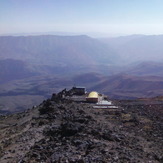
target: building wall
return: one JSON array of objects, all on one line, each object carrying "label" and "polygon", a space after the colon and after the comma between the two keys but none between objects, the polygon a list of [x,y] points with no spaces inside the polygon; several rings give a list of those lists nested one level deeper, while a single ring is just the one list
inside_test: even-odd
[{"label": "building wall", "polygon": [[87,102],[97,103],[99,100],[99,98],[87,98],[87,100],[86,98]]}]

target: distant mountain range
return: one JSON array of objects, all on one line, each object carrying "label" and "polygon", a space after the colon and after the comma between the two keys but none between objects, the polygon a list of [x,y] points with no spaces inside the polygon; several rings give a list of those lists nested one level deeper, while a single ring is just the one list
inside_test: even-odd
[{"label": "distant mountain range", "polygon": [[130,36],[125,36],[114,38],[106,38],[100,39],[100,40],[108,45],[108,46],[113,48],[116,52],[118,54],[123,58],[123,61],[128,62],[135,62],[140,61],[138,62],[147,61],[163,61],[163,45],[162,47],[163,41],[163,35],[132,35]]},{"label": "distant mountain range", "polygon": [[138,35],[105,39],[96,39],[81,35],[82,36],[61,36],[46,35],[42,36],[0,36],[0,98],[0,110],[20,110],[38,104],[44,99],[50,96],[52,93],[60,91],[64,88],[70,88],[75,85],[78,86],[85,86],[90,91],[94,90],[106,94],[112,98],[133,99],[131,98],[153,97],[159,95],[163,95],[163,36],[150,36]]},{"label": "distant mountain range", "polygon": [[98,40],[91,38],[87,36],[58,36],[49,35],[45,36],[1,36],[0,39],[0,59],[6,59],[10,58],[12,59],[23,60],[34,64],[49,65],[55,66],[57,65],[61,66],[70,65],[74,65],[78,66],[79,65],[102,64],[107,64],[114,63],[117,59],[117,55],[115,55],[115,52],[110,49],[104,44]]}]

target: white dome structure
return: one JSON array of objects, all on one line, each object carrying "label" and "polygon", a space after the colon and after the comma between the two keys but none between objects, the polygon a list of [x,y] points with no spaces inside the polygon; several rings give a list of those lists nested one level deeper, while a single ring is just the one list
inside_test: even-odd
[{"label": "white dome structure", "polygon": [[93,102],[94,103],[98,102],[99,98],[99,94],[97,92],[93,91],[89,93],[87,98],[85,99],[89,102]]}]

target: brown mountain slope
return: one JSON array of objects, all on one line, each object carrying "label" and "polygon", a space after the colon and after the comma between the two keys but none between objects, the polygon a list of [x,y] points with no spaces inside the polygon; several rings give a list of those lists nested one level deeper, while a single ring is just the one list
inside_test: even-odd
[{"label": "brown mountain slope", "polygon": [[163,94],[163,79],[162,77],[154,76],[150,76],[142,77],[126,75],[117,75],[115,76],[109,77],[104,81],[92,87],[91,90],[96,90],[108,95],[111,97],[116,98],[133,98],[148,97],[152,97]]}]

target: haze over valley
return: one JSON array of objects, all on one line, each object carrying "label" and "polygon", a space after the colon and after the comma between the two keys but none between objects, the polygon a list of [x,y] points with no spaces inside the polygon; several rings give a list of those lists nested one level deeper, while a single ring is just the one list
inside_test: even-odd
[{"label": "haze over valley", "polygon": [[64,88],[70,88],[75,85],[78,86],[85,86],[89,91],[96,90],[107,95],[111,98],[130,99],[145,97],[161,96],[163,93],[163,50],[162,46],[163,40],[163,35],[153,35],[149,36],[143,35],[135,35],[110,38],[94,38],[84,35],[69,36],[49,35],[42,35],[38,36],[0,36],[0,84],[0,108],[4,111],[8,110],[17,111],[36,105],[44,99],[48,98],[52,93],[57,92]]}]

